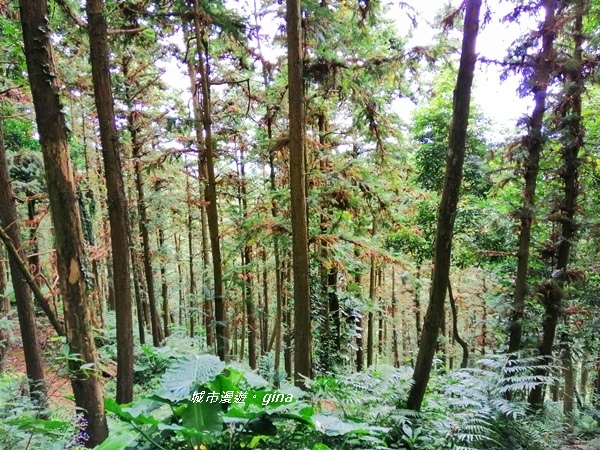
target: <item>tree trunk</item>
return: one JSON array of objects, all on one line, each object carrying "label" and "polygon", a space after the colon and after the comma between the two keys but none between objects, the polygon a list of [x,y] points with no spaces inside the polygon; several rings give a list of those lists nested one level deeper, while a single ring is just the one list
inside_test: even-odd
[{"label": "tree trunk", "polygon": [[[251,266],[252,264],[252,246],[246,244],[243,249],[242,256],[243,274],[246,312],[248,343],[249,366],[253,369],[257,369],[256,338],[256,326],[255,309],[253,295],[253,275]],[[247,182],[245,172],[244,150],[240,150],[240,198],[243,218],[248,221],[249,217],[247,199]]]},{"label": "tree trunk", "polygon": [[223,277],[221,255],[217,197],[214,162],[215,152],[212,136],[211,102],[210,97],[210,85],[207,60],[205,63],[205,56],[206,50],[204,40],[204,31],[201,26],[198,0],[193,0],[194,15],[194,28],[197,48],[198,62],[198,70],[200,78],[200,89],[202,100],[202,121],[204,133],[204,155],[206,159],[207,181],[205,193],[208,204],[207,209],[207,218],[211,244],[213,268],[215,328],[216,334],[217,354],[221,360],[228,360],[228,332],[226,306],[223,288]]},{"label": "tree trunk", "polygon": [[300,0],[287,0],[287,17],[288,74],[289,110],[289,126],[290,180],[292,227],[294,294],[294,338],[295,372],[292,376],[294,383],[300,387],[304,386],[303,377],[311,377],[311,311],[308,243],[305,160],[306,156],[304,130],[304,99],[301,14]]},{"label": "tree trunk", "polygon": [[[164,335],[161,324],[157,304],[154,281],[154,274],[152,266],[152,261],[148,226],[149,222],[145,197],[141,158],[142,148],[142,144],[139,139],[140,119],[140,112],[133,109],[133,100],[129,87],[126,86],[126,101],[129,107],[129,111],[127,115],[128,127],[130,134],[132,149],[132,155],[134,159],[135,182],[137,194],[138,223],[142,241],[142,251],[144,272],[145,276],[147,293],[150,310],[153,345],[159,347],[164,339]],[[126,58],[123,62],[123,72],[126,79],[129,74],[128,64],[129,62]]]},{"label": "tree trunk", "polygon": [[[0,319],[7,318],[10,311],[10,302],[9,298],[6,294],[7,282],[5,263],[3,252],[0,247]],[[9,336],[7,330],[1,327],[0,332],[0,373],[2,373],[4,368],[4,360],[9,344],[8,340]],[[1,135],[0,139],[2,139]]]},{"label": "tree trunk", "polygon": [[[170,334],[170,313],[168,293],[168,288],[166,266],[165,260],[164,256],[160,256],[161,293],[163,304],[163,324],[165,337],[168,337]],[[159,237],[159,247],[161,248],[161,252],[164,251],[163,247],[165,243],[164,231],[162,227],[159,227],[158,231]]]},{"label": "tree trunk", "polygon": [[459,334],[458,327],[458,322],[456,301],[453,295],[451,284],[450,280],[448,280],[448,292],[452,315],[452,333],[453,341],[457,341],[462,349],[462,358],[460,368],[466,368],[468,364],[469,353],[468,344],[463,340]]},{"label": "tree trunk", "polygon": [[400,367],[400,358],[398,348],[398,335],[396,319],[397,298],[396,295],[396,272],[395,267],[392,266],[392,281],[391,304],[391,310],[392,332],[392,342],[393,364],[396,368]]},{"label": "tree trunk", "polygon": [[[567,270],[571,249],[576,238],[576,229],[575,218],[579,188],[578,180],[580,161],[578,154],[583,144],[582,111],[581,95],[584,89],[582,77],[582,43],[584,2],[577,2],[575,6],[577,8],[574,27],[574,53],[567,74],[567,82],[564,87],[564,98],[558,109],[562,119],[562,126],[560,130],[563,134],[562,152],[563,164],[559,172],[563,182],[564,197],[559,208],[560,215],[561,233],[555,245],[557,249],[556,266],[552,271],[552,278],[541,284],[539,288],[545,311],[543,322],[543,334],[539,354],[545,358],[544,364],[550,364],[556,330],[562,309],[563,289],[568,279]],[[528,400],[531,408],[537,411],[543,404],[543,387],[539,384],[531,392]],[[546,0],[551,3],[546,5],[547,16],[546,20],[547,26],[554,24],[554,1]],[[546,31],[545,40],[550,40],[549,46],[552,47],[552,39],[557,30],[551,29]],[[546,375],[546,371],[542,369],[535,371],[536,375]]]},{"label": "tree trunk", "polygon": [[522,323],[525,307],[525,301],[528,291],[528,274],[531,234],[531,230],[535,216],[535,198],[540,156],[544,143],[542,132],[543,119],[546,108],[546,102],[547,88],[551,74],[554,56],[553,44],[555,36],[555,16],[556,0],[544,0],[545,18],[542,30],[542,47],[531,83],[535,101],[535,106],[528,124],[529,128],[527,142],[527,155],[524,178],[525,184],[522,197],[523,205],[521,215],[518,255],[518,263],[515,282],[513,305],[514,309],[511,322],[508,352],[513,353],[520,349],[522,338]]},{"label": "tree trunk", "polygon": [[[83,239],[75,184],[69,154],[66,124],[59,97],[59,84],[52,55],[51,33],[48,27],[49,10],[45,0],[20,0],[20,14],[23,31],[26,59],[41,145],[43,153],[47,186],[53,222],[60,287],[64,305],[67,340],[72,354],[77,354],[78,358],[71,358],[69,364],[76,404],[83,413],[88,422],[87,432],[90,437],[86,445],[92,447],[104,441],[108,434],[94,338],[92,328],[90,305],[84,275]],[[84,363],[88,369],[80,370]]]},{"label": "tree trunk", "polygon": [[[375,258],[371,255],[369,281],[369,298],[370,302],[368,315],[367,332],[367,367],[373,366],[374,342],[374,329],[375,327],[373,310],[375,301],[376,291],[376,277]],[[375,223],[373,223],[373,236],[375,229]]]},{"label": "tree trunk", "polygon": [[144,314],[144,304],[140,280],[136,258],[136,244],[135,241],[130,228],[128,231],[128,239],[131,269],[134,285],[134,291],[136,303],[138,326],[138,330],[140,345],[145,345],[145,330],[144,325],[146,322]]},{"label": "tree trunk", "polygon": [[107,38],[107,25],[104,13],[104,0],[87,0],[86,5],[94,94],[99,123],[101,141],[103,153],[110,229],[115,297],[116,304],[117,374],[116,402],[121,403],[130,403],[133,399],[133,328],[129,257],[127,245],[128,238],[127,202],[122,174],[111,81],[110,74],[109,48]]},{"label": "tree trunk", "polygon": [[418,264],[417,268],[417,272],[415,285],[414,290],[414,298],[413,296],[415,313],[416,339],[417,345],[420,345],[421,339],[422,324],[421,323],[421,305],[420,301],[421,283],[421,264]]},{"label": "tree trunk", "polygon": [[[364,367],[364,351],[363,347],[364,337],[364,330],[362,312],[361,312],[356,325],[358,331],[356,339],[356,344],[357,348],[356,355],[356,371],[361,372]],[[362,296],[362,275],[358,272],[355,276],[355,281],[357,285],[361,291],[361,298]],[[355,256],[358,256],[358,250],[359,249],[355,248]]]},{"label": "tree trunk", "polygon": [[183,325],[183,313],[185,306],[184,300],[185,296],[185,292],[183,275],[183,271],[181,261],[181,250],[180,237],[176,233],[174,236],[174,241],[176,252],[177,263],[178,285],[178,324],[181,328]]},{"label": "tree trunk", "polygon": [[[9,256],[11,278],[21,333],[27,374],[30,385],[31,400],[43,409],[46,403],[47,390],[45,382],[42,353],[38,344],[34,306],[30,290],[24,275],[19,268],[16,256],[23,260],[25,256],[22,249],[19,223],[10,178],[2,128],[2,118],[0,118],[0,227],[3,227],[3,242],[8,243],[5,239],[11,239],[10,243],[19,254]],[[4,300],[4,292],[5,280],[2,280],[3,284],[2,291],[1,307],[4,313],[8,314],[8,306]],[[4,342],[0,341],[0,363],[4,354]]]},{"label": "tree trunk", "polygon": [[263,297],[261,316],[261,354],[265,354],[268,352],[269,332],[269,296],[268,287],[269,289],[268,278],[267,253],[266,247],[262,247],[261,252],[262,264],[263,268],[262,273]]},{"label": "tree trunk", "polygon": [[481,0],[467,0],[461,57],[454,96],[453,115],[449,138],[449,146],[446,161],[446,171],[443,190],[438,211],[439,214],[436,233],[434,266],[429,304],[425,319],[417,360],[413,377],[414,383],[411,389],[407,403],[408,409],[419,410],[424,397],[431,370],[438,335],[444,309],[444,304],[450,268],[452,237],[460,190],[465,152],[472,82],[477,55],[475,50],[478,31]]},{"label": "tree trunk", "polygon": [[562,370],[564,381],[563,406],[563,412],[566,418],[568,428],[572,433],[574,422],[574,411],[575,389],[575,373],[570,345],[570,344],[566,342],[561,352],[561,356]]}]

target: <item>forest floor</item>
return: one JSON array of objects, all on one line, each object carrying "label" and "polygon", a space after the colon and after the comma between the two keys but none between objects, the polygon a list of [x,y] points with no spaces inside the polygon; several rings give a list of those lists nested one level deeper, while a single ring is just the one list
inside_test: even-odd
[{"label": "forest floor", "polygon": [[[38,342],[44,354],[44,358],[46,382],[48,387],[48,406],[51,411],[63,410],[70,411],[74,408],[74,402],[70,399],[73,395],[69,377],[63,367],[59,366],[53,360],[54,355],[56,355],[56,346],[61,344],[52,341],[56,334],[50,324],[43,318],[38,318]],[[26,369],[25,360],[21,335],[19,330],[18,323],[16,324],[3,365],[6,373],[26,374]],[[23,396],[26,391],[26,386],[22,386],[21,391]]]},{"label": "forest floor", "polygon": [[566,450],[600,450],[600,439],[594,439],[594,440],[586,442],[581,442],[568,445],[563,449]]},{"label": "forest floor", "polygon": [[[48,387],[48,407],[51,412],[62,413],[66,416],[71,415],[74,408],[73,393],[68,375],[63,365],[55,360],[55,356],[58,352],[57,348],[61,345],[59,341],[55,340],[56,334],[45,318],[41,317],[38,321],[38,342],[44,354],[46,382]],[[26,368],[22,340],[16,317],[15,324],[3,365],[4,372],[22,375],[26,373]],[[572,439],[563,443],[559,448],[563,450],[600,450],[600,438],[587,441]],[[27,386],[24,384],[21,388],[21,395],[26,395]],[[116,367],[110,367],[114,372],[116,372]]]}]

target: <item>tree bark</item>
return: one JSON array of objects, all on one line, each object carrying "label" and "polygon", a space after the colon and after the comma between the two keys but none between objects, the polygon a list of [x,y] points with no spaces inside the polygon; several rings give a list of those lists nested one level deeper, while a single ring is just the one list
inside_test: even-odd
[{"label": "tree bark", "polygon": [[[143,173],[143,168],[141,158],[143,144],[139,137],[141,113],[133,107],[134,98],[132,98],[131,86],[125,85],[125,96],[127,105],[129,109],[127,116],[127,125],[130,135],[134,163],[135,183],[137,195],[138,222],[139,230],[142,240],[142,253],[144,272],[151,319],[151,328],[153,340],[153,346],[159,347],[164,339],[164,333],[161,324],[157,303],[152,262],[149,231],[149,221],[145,196]],[[123,73],[126,79],[130,76],[129,70],[130,58],[124,58],[122,63]]]},{"label": "tree bark", "polygon": [[415,284],[413,297],[415,314],[415,325],[416,339],[417,345],[420,345],[421,339],[422,326],[421,321],[421,304],[420,300],[421,284],[421,264],[418,264],[417,269],[416,280]]},{"label": "tree bark", "polygon": [[[59,97],[59,83],[57,79],[48,20],[49,13],[47,2],[43,0],[20,0],[20,14],[24,40],[26,59],[44,161],[47,186],[53,222],[60,287],[64,305],[67,339],[71,352],[79,357],[71,359],[69,365],[72,375],[72,384],[76,405],[80,408],[88,422],[87,432],[90,437],[86,445],[92,447],[104,441],[108,434],[96,350],[94,340],[89,300],[84,275],[83,237],[74,179],[69,154],[66,124]],[[83,364],[92,366],[86,370],[80,369]]]},{"label": "tree bark", "polygon": [[472,82],[477,57],[475,48],[478,31],[481,0],[467,0],[461,58],[458,73],[456,87],[454,93],[453,120],[450,128],[449,145],[446,161],[446,171],[443,190],[438,212],[438,220],[436,234],[434,264],[429,304],[425,319],[417,360],[413,377],[414,383],[411,389],[407,403],[408,409],[419,410],[421,406],[430,374],[440,326],[444,312],[444,304],[450,268],[452,237],[460,190],[465,152]]},{"label": "tree bark", "polygon": [[[163,318],[163,326],[165,337],[168,337],[170,334],[170,325],[171,321],[169,304],[166,265],[164,256],[161,256],[160,261],[161,290],[161,294],[163,302],[162,308]],[[163,230],[162,226],[158,228],[159,246],[162,249],[165,244],[164,230]]]},{"label": "tree bark", "polygon": [[308,242],[305,161],[306,157],[304,127],[304,99],[301,15],[300,0],[287,0],[288,87],[289,95],[289,123],[290,183],[291,201],[294,293],[294,338],[295,372],[292,377],[295,384],[300,387],[304,386],[303,377],[311,377],[311,313]]},{"label": "tree bark", "polygon": [[[253,275],[251,267],[252,263],[252,246],[245,244],[243,250],[242,255],[243,273],[245,298],[248,344],[249,365],[253,369],[257,369],[256,338],[256,325],[255,308],[253,295],[254,291],[253,286]],[[242,211],[242,215],[245,220],[249,219],[248,210],[247,192],[244,155],[244,151],[240,150],[240,163],[239,167],[240,173],[240,199]]]},{"label": "tree bark", "polygon": [[127,247],[128,237],[127,202],[122,174],[113,98],[110,74],[109,48],[107,38],[107,25],[104,13],[104,0],[87,0],[86,5],[94,95],[98,116],[104,163],[110,230],[115,297],[117,353],[117,385],[116,402],[121,403],[130,403],[133,399],[133,328],[129,257],[129,252]]},{"label": "tree bark", "polygon": [[525,301],[528,291],[528,273],[531,237],[531,231],[535,216],[535,198],[540,156],[544,143],[542,132],[543,119],[546,108],[547,87],[549,83],[554,55],[553,44],[555,36],[555,16],[556,0],[544,0],[545,18],[542,30],[542,47],[531,83],[535,101],[535,106],[530,119],[527,141],[527,158],[525,163],[524,188],[522,198],[523,202],[522,206],[518,253],[518,263],[515,282],[513,305],[514,309],[511,322],[508,352],[513,353],[520,349],[522,338],[522,323],[525,307]]},{"label": "tree bark", "polygon": [[212,136],[211,102],[210,97],[210,87],[207,60],[205,61],[205,47],[203,39],[203,31],[200,21],[199,0],[193,0],[194,23],[198,60],[198,70],[200,77],[200,89],[202,100],[202,121],[204,133],[204,155],[206,159],[207,181],[205,193],[208,204],[207,209],[207,215],[212,254],[214,293],[214,306],[217,354],[221,360],[227,361],[229,352],[229,341],[227,321],[227,308],[224,296],[222,259],[221,255],[217,197],[214,162],[215,152]]},{"label": "tree bark", "polygon": [[[42,353],[38,344],[34,305],[27,281],[19,266],[19,261],[23,262],[24,256],[21,243],[19,222],[11,184],[2,127],[2,120],[0,117],[0,230],[3,240],[9,249],[9,260],[11,277],[22,339],[27,375],[29,381],[31,400],[43,409],[46,403],[47,391],[45,380]],[[10,252],[10,245],[17,254]],[[3,347],[0,351],[0,356],[4,355]]]},{"label": "tree bark", "polygon": [[[552,272],[552,278],[543,282],[539,287],[545,312],[543,322],[543,335],[538,354],[545,358],[545,364],[550,363],[556,330],[561,313],[564,294],[563,289],[568,280],[567,270],[571,249],[576,238],[576,229],[575,218],[579,188],[578,180],[580,161],[578,154],[583,145],[582,104],[581,95],[584,89],[582,77],[582,57],[583,23],[582,17],[586,2],[573,2],[576,9],[574,28],[574,52],[567,71],[567,82],[564,87],[564,96],[558,111],[562,119],[560,130],[563,134],[562,156],[564,160],[559,172],[563,182],[563,198],[559,207],[560,216],[558,220],[561,226],[561,233],[555,245],[557,249],[556,265]],[[543,386],[538,385],[531,392],[528,399],[531,409],[538,410],[544,404]],[[554,24],[554,1],[548,0],[550,3],[546,5],[548,27]],[[544,39],[552,39],[557,32],[553,28],[544,33]],[[536,375],[546,375],[546,370],[540,369],[535,372]],[[552,46],[552,40],[548,45]],[[551,60],[546,64],[552,64]]]},{"label": "tree bark", "polygon": [[453,295],[451,284],[450,280],[448,280],[448,290],[449,300],[451,308],[452,314],[452,336],[455,341],[459,343],[459,344],[462,349],[462,358],[460,368],[466,368],[468,364],[468,360],[469,354],[468,344],[460,337],[458,329],[458,322],[456,301]]},{"label": "tree bark", "polygon": [[[4,255],[0,248],[0,318],[4,318],[7,317],[10,311],[10,300],[6,294],[7,282]],[[9,343],[9,336],[7,330],[3,329],[0,329],[0,373],[2,373],[4,368],[4,361]]]}]

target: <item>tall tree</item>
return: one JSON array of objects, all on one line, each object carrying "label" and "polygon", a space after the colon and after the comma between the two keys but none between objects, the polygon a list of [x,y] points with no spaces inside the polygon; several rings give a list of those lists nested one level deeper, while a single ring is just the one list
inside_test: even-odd
[{"label": "tall tree", "polygon": [[118,403],[130,403],[133,399],[133,334],[131,293],[128,246],[123,244],[128,243],[127,220],[127,203],[122,174],[111,81],[109,69],[109,48],[107,38],[107,25],[104,13],[104,0],[88,0],[86,4],[90,45],[90,51],[95,103],[97,109],[100,128],[100,135],[103,153],[107,194],[107,204],[109,213],[114,291],[116,304],[117,372],[117,390],[116,399]]},{"label": "tall tree", "polygon": [[104,408],[102,388],[99,376],[98,361],[92,327],[90,304],[84,274],[83,238],[78,203],[67,138],[67,129],[59,95],[60,84],[56,76],[51,37],[48,21],[49,12],[46,0],[20,0],[20,15],[24,41],[27,67],[44,161],[47,186],[53,223],[60,288],[63,300],[66,332],[70,351],[78,357],[69,359],[69,365],[72,375],[72,385],[76,404],[83,413],[88,423],[87,432],[90,437],[86,445],[93,447],[106,439],[108,432]]},{"label": "tall tree", "polygon": [[[560,226],[560,233],[555,241],[556,256],[551,278],[539,287],[545,311],[543,322],[543,334],[538,354],[545,358],[544,364],[549,364],[553,349],[556,331],[561,311],[563,307],[564,288],[569,279],[568,266],[572,248],[576,235],[575,215],[578,207],[579,181],[579,168],[581,164],[579,153],[583,145],[582,107],[583,79],[582,73],[583,65],[582,51],[583,33],[583,14],[586,8],[586,0],[572,1],[574,19],[573,34],[574,48],[572,58],[566,65],[566,81],[562,98],[557,111],[559,128],[562,133],[562,165],[558,171],[563,182],[563,196],[553,215]],[[565,375],[564,411],[571,426],[573,422],[573,409],[574,393],[573,370],[567,368],[572,364],[570,344],[565,341],[562,356]],[[531,392],[528,399],[532,409],[538,409],[543,403],[543,388],[538,384]],[[547,369],[538,369],[537,375],[547,375]]]},{"label": "tall tree", "polygon": [[294,373],[292,377],[297,385],[303,386],[303,377],[311,377],[311,321],[308,234],[307,219],[305,149],[303,71],[301,9],[299,0],[287,0],[287,34],[288,58],[289,125],[290,181],[292,226],[294,314]]},{"label": "tall tree", "polygon": [[208,61],[205,60],[206,54],[204,31],[200,21],[201,17],[198,0],[193,0],[194,23],[198,60],[198,70],[200,78],[201,108],[201,114],[204,133],[204,156],[206,160],[207,181],[205,193],[205,198],[208,203],[207,216],[212,255],[214,291],[214,306],[217,352],[220,359],[225,361],[228,357],[229,338],[228,334],[226,302],[224,297],[223,280],[223,268],[222,263],[217,196],[214,161],[214,144],[212,136],[211,102],[210,97],[210,87],[208,67]]},{"label": "tall tree", "polygon": [[446,158],[446,170],[442,194],[438,211],[433,274],[429,305],[425,318],[419,351],[413,377],[414,382],[406,404],[409,409],[419,410],[424,397],[427,384],[429,379],[439,331],[444,314],[444,306],[451,261],[451,246],[463,172],[472,85],[476,60],[476,40],[478,35],[481,0],[466,0],[466,7],[461,57],[454,96],[453,115],[450,129],[448,150]]},{"label": "tall tree", "polygon": [[[46,401],[46,389],[43,364],[42,353],[38,343],[36,322],[33,302],[30,290],[24,274],[20,270],[18,262],[15,257],[9,255],[10,271],[23,345],[27,375],[30,385],[30,392],[33,400],[43,407]],[[12,245],[19,251],[22,261],[24,256],[21,243],[19,222],[10,182],[6,151],[2,129],[2,120],[0,117],[0,226],[4,229],[2,234],[12,241]],[[0,363],[2,359],[2,353],[0,349]],[[1,303],[0,309],[4,309]],[[0,302],[4,303],[2,298]]]},{"label": "tall tree", "polygon": [[535,198],[541,151],[544,145],[544,139],[542,131],[544,114],[546,110],[546,104],[547,90],[551,74],[554,57],[555,21],[556,0],[544,0],[545,19],[540,33],[542,38],[542,47],[538,58],[536,58],[534,72],[530,83],[535,103],[534,109],[528,121],[528,135],[526,141],[526,155],[524,180],[525,184],[522,197],[522,207],[520,221],[519,245],[517,254],[518,262],[514,287],[513,312],[511,323],[508,352],[515,352],[520,349],[523,329],[522,323],[525,309],[525,300],[528,290],[528,278],[531,236],[531,231],[535,216]]}]

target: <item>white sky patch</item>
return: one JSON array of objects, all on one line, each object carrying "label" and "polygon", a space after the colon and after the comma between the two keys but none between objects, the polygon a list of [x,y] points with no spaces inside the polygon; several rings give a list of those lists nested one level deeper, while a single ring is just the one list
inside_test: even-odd
[{"label": "white sky patch", "polygon": [[[497,65],[478,63],[475,74],[473,93],[473,101],[479,105],[485,117],[492,121],[495,130],[494,137],[499,137],[502,131],[513,129],[520,118],[532,109],[534,103],[530,97],[519,98],[517,91],[521,78],[514,75],[501,82],[501,68]],[[504,2],[489,2],[492,9],[492,20],[480,29],[477,44],[478,56],[493,60],[502,61],[513,41],[529,30],[538,28],[536,22],[523,16],[519,23],[501,23],[501,18],[511,11],[511,5]],[[398,30],[402,35],[412,26],[408,13],[416,18],[417,26],[413,31],[409,46],[433,44],[434,36],[439,31],[435,25],[436,16],[441,9],[450,3],[454,8],[460,6],[461,0],[404,0],[414,11],[407,8],[399,8],[396,1],[389,0],[388,3],[395,15]],[[406,120],[415,108],[414,104],[405,98],[396,102],[402,110],[402,117]],[[481,11],[482,19],[486,7],[484,3]]]},{"label": "white sky patch", "polygon": [[[504,81],[500,80],[501,68],[492,64],[477,63],[473,93],[473,101],[478,104],[485,117],[493,122],[493,138],[501,138],[503,130],[512,130],[520,118],[532,110],[533,104],[531,97],[521,98],[517,95],[517,89],[520,83],[520,76],[513,75]],[[412,30],[408,47],[432,44],[435,36],[440,31],[435,25],[436,17],[441,9],[449,3],[456,8],[462,0],[402,0],[408,7],[401,8],[397,0],[383,0],[390,8],[390,12],[394,17],[399,34],[404,37],[412,27],[411,15],[416,21],[417,27]],[[538,28],[535,20],[522,17],[519,24],[513,23],[501,23],[500,19],[510,11],[511,5],[505,2],[489,1],[492,11],[492,21],[481,28],[477,43],[477,50],[479,55],[488,59],[502,61],[507,50],[515,39],[526,32]],[[266,59],[275,62],[285,54],[285,49],[270,45],[272,38],[278,31],[283,19],[277,20],[274,8],[259,23],[262,40],[261,50]],[[169,85],[181,90],[181,96],[191,109],[190,90],[187,68],[179,62],[172,61],[161,66],[165,71],[165,78]],[[394,100],[392,107],[406,123],[410,122],[416,105],[406,98]],[[236,4],[236,10],[244,12],[250,25],[254,27],[254,0],[242,0]],[[256,48],[256,39],[251,37],[251,46]],[[174,40],[182,40],[183,36],[179,33]],[[456,35],[459,40],[462,34],[455,30]],[[486,6],[482,6],[482,18]]]}]

